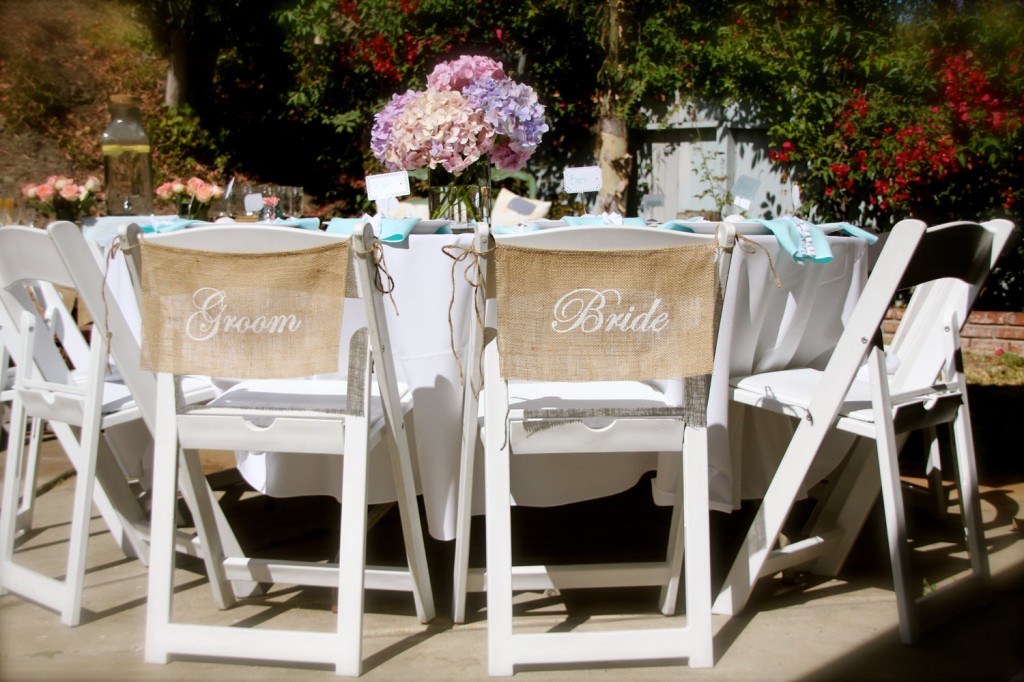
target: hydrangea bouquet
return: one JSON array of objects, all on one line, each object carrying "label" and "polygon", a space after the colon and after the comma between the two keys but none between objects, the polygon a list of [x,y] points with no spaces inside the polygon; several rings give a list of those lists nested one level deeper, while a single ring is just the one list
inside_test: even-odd
[{"label": "hydrangea bouquet", "polygon": [[[489,183],[490,163],[502,170],[519,171],[536,149],[548,127],[544,120],[544,108],[532,87],[516,82],[506,76],[501,63],[483,56],[464,56],[438,64],[428,77],[426,90],[396,94],[376,116],[371,135],[371,151],[392,171],[427,168],[432,188],[447,183],[447,191],[431,193],[431,217],[440,217],[462,207],[473,221],[489,218]],[[473,193],[484,195],[474,200]]]}]

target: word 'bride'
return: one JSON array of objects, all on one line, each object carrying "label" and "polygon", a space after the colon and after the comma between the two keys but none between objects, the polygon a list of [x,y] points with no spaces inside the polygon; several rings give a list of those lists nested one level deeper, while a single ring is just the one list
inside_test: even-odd
[{"label": "word 'bride'", "polygon": [[669,313],[658,310],[661,304],[661,299],[654,299],[647,311],[635,315],[635,306],[630,305],[628,310],[620,312],[606,311],[606,305],[617,306],[622,304],[622,295],[618,290],[612,289],[601,290],[582,288],[568,292],[556,302],[553,308],[552,330],[558,333],[566,333],[577,329],[585,334],[603,331],[640,332],[660,332],[669,324]]}]

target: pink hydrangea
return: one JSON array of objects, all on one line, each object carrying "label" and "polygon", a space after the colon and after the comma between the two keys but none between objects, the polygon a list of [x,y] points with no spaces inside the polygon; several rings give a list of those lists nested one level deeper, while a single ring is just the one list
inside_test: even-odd
[{"label": "pink hydrangea", "polygon": [[450,61],[439,63],[428,77],[427,81],[428,87],[438,90],[454,90],[461,91],[468,85],[482,78],[506,79],[502,64],[488,57],[466,55]]},{"label": "pink hydrangea", "polygon": [[410,99],[392,125],[390,141],[386,147],[384,160],[389,166],[410,170],[423,167],[435,168],[439,165],[456,175],[490,151],[494,141],[494,131],[484,123],[482,112],[471,108],[460,93],[453,91],[441,91],[429,89]]},{"label": "pink hydrangea", "polygon": [[411,91],[394,95],[385,107],[375,115],[371,136],[371,152],[391,170],[443,167],[456,176],[480,158],[485,158],[503,170],[520,170],[535,151],[548,128],[544,121],[544,108],[531,87],[516,83],[507,77],[500,62],[481,56],[464,56],[437,65],[428,78],[428,89],[423,92]]}]

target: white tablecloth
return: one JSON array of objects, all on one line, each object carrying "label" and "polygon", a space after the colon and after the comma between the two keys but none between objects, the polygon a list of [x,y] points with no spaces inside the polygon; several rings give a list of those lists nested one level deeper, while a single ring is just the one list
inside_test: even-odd
[{"label": "white tablecloth", "polygon": [[[413,422],[409,431],[418,478],[417,487],[423,496],[429,533],[440,540],[455,538],[455,515],[461,434],[462,396],[458,363],[452,351],[452,333],[460,355],[467,344],[473,292],[462,276],[462,264],[457,275],[451,327],[448,319],[453,260],[441,251],[445,244],[472,245],[472,234],[456,235],[411,235],[405,244],[385,246],[385,264],[395,281],[394,305],[385,297],[389,329],[399,380],[409,386],[414,398]],[[259,491],[275,496],[328,495],[340,498],[341,461],[338,457],[302,455],[302,465],[297,467],[294,455],[282,456],[278,453],[239,453],[238,468],[249,484]],[[395,500],[387,452],[377,452],[371,460],[369,494],[371,504]],[[366,323],[361,301],[348,300],[343,319],[343,339]],[[342,367],[347,366],[347,345],[341,349]]]},{"label": "white tablecloth", "polygon": [[[732,376],[799,365],[823,366],[867,278],[866,242],[850,237],[829,237],[834,260],[827,264],[797,263],[779,249],[773,236],[752,237],[767,249],[783,287],[777,288],[764,250],[751,253],[735,249],[725,300],[709,406],[710,493],[714,510],[733,511],[743,499],[761,497],[790,437],[791,428],[785,420],[728,403],[728,378]],[[412,389],[415,401],[414,420],[410,431],[430,534],[439,539],[453,539],[455,532],[462,401],[458,364],[452,352],[451,329],[460,355],[466,344],[472,312],[472,294],[460,271],[455,278],[455,300],[449,327],[449,303],[452,292],[452,260],[441,251],[444,244],[471,245],[471,235],[412,235],[404,245],[386,247],[386,264],[395,281],[396,314],[387,300],[389,329],[401,379]],[[654,492],[666,492],[674,480],[672,469],[658,466],[658,455],[587,454],[577,458],[560,456],[557,463],[541,455],[517,459],[513,473],[513,490],[517,504],[549,506],[614,494],[634,486],[646,472],[658,470]],[[253,487],[272,496],[340,495],[340,459],[306,455],[302,465],[275,453],[251,453],[238,455],[239,471]],[[370,501],[378,503],[395,499],[385,453],[371,462]],[[365,321],[359,301],[346,302],[345,329],[354,330]],[[473,512],[483,513],[482,461],[477,461]],[[119,301],[129,300],[131,289],[112,269],[110,281]],[[835,462],[826,460],[815,473],[823,477]]]}]

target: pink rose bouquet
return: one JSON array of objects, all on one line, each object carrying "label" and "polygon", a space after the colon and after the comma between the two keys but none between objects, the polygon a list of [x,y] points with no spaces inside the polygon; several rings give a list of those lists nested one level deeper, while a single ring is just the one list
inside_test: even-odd
[{"label": "pink rose bouquet", "polygon": [[159,198],[174,204],[180,217],[194,219],[208,219],[210,205],[212,201],[224,197],[224,190],[219,185],[207,182],[197,177],[193,177],[185,181],[178,179],[163,183],[154,190]]},{"label": "pink rose bouquet", "polygon": [[89,214],[101,186],[100,180],[91,175],[81,185],[69,176],[49,176],[42,184],[27,184],[22,187],[21,193],[35,209],[47,216],[52,216],[59,220],[77,221]]}]

